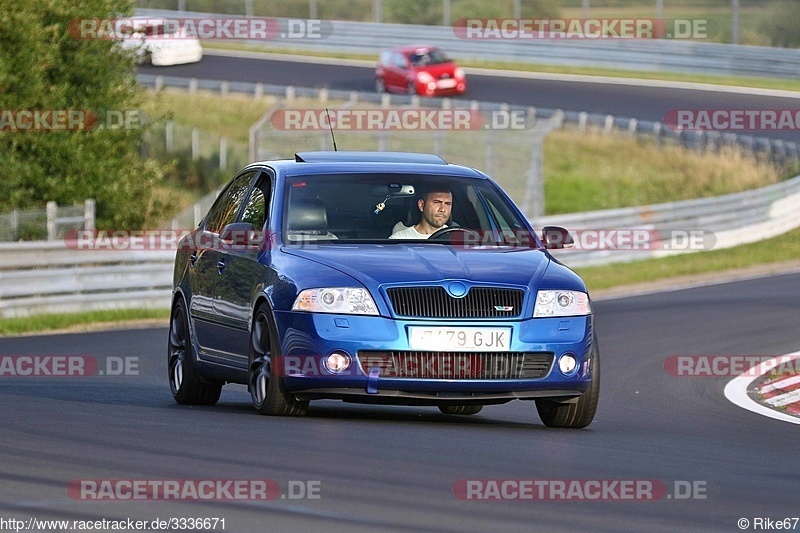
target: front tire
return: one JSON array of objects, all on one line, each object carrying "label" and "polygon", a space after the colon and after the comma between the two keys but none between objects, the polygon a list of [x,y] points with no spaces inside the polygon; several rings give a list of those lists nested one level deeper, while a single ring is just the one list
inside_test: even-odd
[{"label": "front tire", "polygon": [[308,406],[308,402],[299,401],[286,390],[281,374],[278,370],[279,364],[276,359],[278,352],[277,334],[272,326],[269,309],[266,304],[262,303],[257,310],[254,320],[251,335],[248,377],[248,387],[254,407],[261,415],[284,416],[300,416],[306,413]]},{"label": "front tire", "polygon": [[192,405],[215,405],[219,399],[222,387],[222,383],[202,381],[195,368],[193,347],[189,330],[188,315],[183,299],[179,299],[174,305],[171,313],[168,349],[168,370],[170,389],[177,404]]},{"label": "front tire", "polygon": [[592,342],[592,381],[590,387],[580,398],[577,402],[564,404],[544,399],[536,401],[537,410],[542,421],[547,427],[568,428],[578,429],[586,427],[592,422],[595,415],[599,397],[600,379],[600,368],[599,349],[595,337]]},{"label": "front tire", "polygon": [[376,77],[375,80],[375,89],[377,93],[382,94],[386,92],[386,88],[385,83],[382,78]]}]

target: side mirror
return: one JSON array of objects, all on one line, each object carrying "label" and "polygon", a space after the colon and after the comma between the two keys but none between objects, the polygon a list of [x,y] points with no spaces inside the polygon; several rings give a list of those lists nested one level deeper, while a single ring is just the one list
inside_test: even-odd
[{"label": "side mirror", "polygon": [[546,249],[562,249],[571,247],[574,243],[574,241],[568,230],[559,226],[545,226],[542,230],[542,241]]},{"label": "side mirror", "polygon": [[256,235],[256,229],[252,223],[239,222],[241,223],[233,223],[226,225],[220,234],[220,240],[227,244],[237,246],[247,246],[257,242]]}]

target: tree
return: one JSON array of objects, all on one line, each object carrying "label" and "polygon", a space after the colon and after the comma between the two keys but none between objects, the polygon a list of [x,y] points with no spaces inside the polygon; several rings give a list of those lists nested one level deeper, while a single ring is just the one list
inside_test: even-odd
[{"label": "tree", "polygon": [[135,113],[141,97],[141,90],[136,84],[134,58],[109,39],[81,39],[69,31],[81,19],[115,18],[132,12],[132,0],[82,0],[65,2],[61,0],[0,0],[0,109],[6,120],[0,128],[0,210],[41,206],[51,200],[63,204],[82,203],[85,198],[94,198],[97,203],[97,223],[100,228],[140,228],[153,205],[153,185],[161,179],[162,169],[157,163],[139,157],[142,129],[119,129],[101,128],[73,130],[23,131],[14,127],[19,125],[19,120],[8,122],[8,116],[19,116],[20,111],[56,112],[71,111],[91,111],[84,116],[84,128],[91,126],[91,112],[102,122],[110,114]]}]

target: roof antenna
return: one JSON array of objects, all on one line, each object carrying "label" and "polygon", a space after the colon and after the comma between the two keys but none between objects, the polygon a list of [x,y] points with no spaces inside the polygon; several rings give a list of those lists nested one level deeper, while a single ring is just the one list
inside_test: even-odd
[{"label": "roof antenna", "polygon": [[334,151],[338,151],[336,143],[335,138],[334,132],[328,108],[327,107],[325,108],[328,119],[333,142]]}]

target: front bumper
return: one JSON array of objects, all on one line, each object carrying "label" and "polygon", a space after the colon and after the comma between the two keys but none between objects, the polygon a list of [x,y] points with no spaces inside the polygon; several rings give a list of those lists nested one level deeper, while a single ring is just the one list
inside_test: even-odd
[{"label": "front bumper", "polygon": [[[301,399],[331,398],[378,403],[436,404],[447,402],[471,403],[501,403],[515,399],[531,399],[554,396],[566,401],[581,395],[591,385],[592,321],[591,316],[513,320],[407,320],[373,316],[340,315],[294,312],[276,312],[275,317],[281,345],[281,357],[275,361],[287,389]],[[420,326],[507,327],[511,329],[508,352],[491,352],[493,357],[509,354],[552,354],[553,362],[548,371],[535,379],[512,377],[497,379],[463,376],[457,378],[399,377],[376,368],[362,368],[364,355],[377,352],[414,353],[409,344],[408,327]],[[330,372],[323,362],[334,352],[346,354],[351,360],[350,367],[339,373]],[[568,352],[578,359],[578,370],[571,376],[562,374],[558,366],[557,359]]]}]

